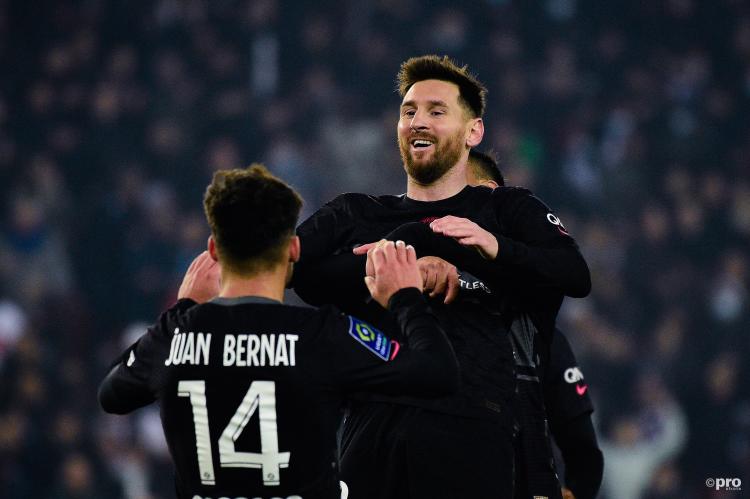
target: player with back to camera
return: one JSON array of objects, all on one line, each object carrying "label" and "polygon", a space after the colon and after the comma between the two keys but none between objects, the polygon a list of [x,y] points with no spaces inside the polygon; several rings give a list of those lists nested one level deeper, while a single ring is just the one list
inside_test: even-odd
[{"label": "player with back to camera", "polygon": [[[293,285],[298,294],[309,303],[332,303],[363,316],[390,332],[389,320],[369,304],[360,280],[369,270],[363,253],[378,239],[408,233],[416,249],[426,292],[453,345],[461,368],[462,384],[458,393],[432,401],[417,397],[362,396],[351,404],[342,437],[342,473],[354,496],[364,499],[491,497],[498,499],[513,497],[513,400],[515,388],[513,351],[508,332],[518,300],[534,299],[535,320],[550,334],[563,295],[585,296],[590,288],[589,271],[573,239],[549,221],[550,209],[524,189],[471,187],[465,182],[469,150],[482,142],[485,88],[474,76],[445,57],[425,56],[404,61],[398,76],[402,99],[397,127],[398,142],[407,178],[407,194],[398,196],[341,195],[318,210],[297,229],[304,247]],[[485,281],[495,294],[488,300],[458,296],[458,290],[467,281],[457,274],[456,267]],[[461,237],[467,227],[481,226],[479,237]]]},{"label": "player with back to camera", "polygon": [[[534,372],[523,374],[525,366],[517,366],[517,382],[519,386],[519,397],[526,397],[524,403],[517,402],[519,429],[516,444],[516,495],[520,498],[528,498],[550,496],[556,479],[550,476],[551,469],[548,463],[553,457],[547,441],[547,425],[540,420],[545,414],[552,434],[561,452],[565,468],[565,486],[562,490],[563,499],[594,499],[601,485],[603,470],[603,456],[598,444],[591,417],[594,408],[585,382],[572,349],[565,335],[556,327],[549,344],[534,334],[534,347],[535,351],[544,350],[541,356],[530,353],[535,362],[541,357],[544,361],[534,365]],[[467,181],[469,185],[483,185],[493,189],[506,184],[494,156],[471,149]],[[517,351],[525,348],[514,333],[522,328],[512,328],[512,337]],[[517,356],[518,361],[525,356]]]},{"label": "player with back to camera", "polygon": [[196,258],[186,274],[176,302],[133,346],[127,349],[100,386],[99,401],[105,411],[123,415],[157,400],[160,404],[162,424],[175,467],[178,498],[254,497],[297,499],[329,499],[346,497],[346,488],[339,483],[335,435],[346,394],[355,391],[371,391],[386,394],[444,395],[458,388],[458,369],[454,353],[424,297],[414,249],[401,242],[383,241],[366,256],[373,272],[363,280],[373,299],[397,322],[403,343],[395,342],[365,323],[329,307],[320,309],[282,305],[284,289],[301,248],[294,230],[302,201],[295,191],[258,165],[246,170],[217,171],[205,194],[204,207],[211,230],[207,251]]}]

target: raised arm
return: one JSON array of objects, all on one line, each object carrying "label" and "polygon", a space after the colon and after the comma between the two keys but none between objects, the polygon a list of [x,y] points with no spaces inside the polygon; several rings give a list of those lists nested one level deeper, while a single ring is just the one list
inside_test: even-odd
[{"label": "raised arm", "polygon": [[[383,242],[367,254],[371,264],[366,266],[370,272],[364,279],[373,299],[393,315],[405,339],[404,345],[392,341],[379,331],[355,318],[349,318],[349,333],[364,349],[349,341],[340,343],[340,359],[336,367],[344,390],[365,390],[393,394],[443,395],[455,391],[459,383],[458,364],[451,346],[422,294],[422,277],[418,269],[414,248],[400,242]],[[369,355],[365,349],[369,350],[376,356]]]},{"label": "raised arm", "polygon": [[430,226],[434,232],[453,238],[460,244],[475,248],[477,252],[488,264],[483,266],[473,259],[471,272],[481,278],[523,282],[525,288],[550,288],[568,296],[583,297],[590,292],[590,276],[588,267],[575,242],[560,221],[547,206],[525,189],[515,188],[498,188],[492,194],[498,224],[501,228],[501,233],[490,232],[472,221],[459,217],[449,216],[433,221]]},{"label": "raised arm", "polygon": [[163,366],[170,353],[173,326],[175,317],[197,303],[206,301],[216,296],[219,290],[219,266],[205,250],[193,260],[184,277],[178,292],[178,302],[160,316],[159,320],[133,345],[120,356],[100,385],[98,393],[99,403],[104,411],[117,414],[125,414],[144,406],[156,400],[158,389],[158,378],[155,374],[156,370]]}]

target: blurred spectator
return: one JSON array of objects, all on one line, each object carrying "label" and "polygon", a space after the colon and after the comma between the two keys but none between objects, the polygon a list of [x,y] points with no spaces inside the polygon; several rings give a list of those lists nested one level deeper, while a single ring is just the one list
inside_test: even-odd
[{"label": "blurred spectator", "polygon": [[641,381],[641,389],[646,391],[641,395],[641,400],[647,404],[636,414],[619,416],[614,422],[608,436],[600,440],[600,446],[604,455],[605,468],[602,489],[608,499],[634,499],[642,497],[658,468],[676,456],[685,444],[687,437],[687,427],[685,415],[680,407],[665,390],[660,381],[652,376]]}]

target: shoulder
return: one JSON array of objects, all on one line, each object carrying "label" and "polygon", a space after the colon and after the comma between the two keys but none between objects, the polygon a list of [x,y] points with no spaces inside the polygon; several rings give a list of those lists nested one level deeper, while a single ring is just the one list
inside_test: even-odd
[{"label": "shoulder", "polygon": [[349,208],[354,208],[378,203],[380,197],[366,194],[349,192],[338,195],[334,199],[327,203],[327,206],[334,208],[344,209]]},{"label": "shoulder", "polygon": [[200,304],[190,299],[180,299],[173,305],[162,313],[159,317],[157,321],[151,329],[155,334],[171,335],[174,328],[179,327],[185,324],[196,310],[200,307]]},{"label": "shoulder", "polygon": [[555,217],[549,218],[552,213],[548,205],[526,188],[513,186],[514,187],[499,187],[493,190],[492,194],[494,206],[498,214],[511,220],[517,217],[540,216],[547,219],[550,223],[555,224]]},{"label": "shoulder", "polygon": [[517,186],[501,186],[492,190],[492,197],[496,203],[506,204],[510,203],[519,202],[530,198],[537,199],[529,189]]}]

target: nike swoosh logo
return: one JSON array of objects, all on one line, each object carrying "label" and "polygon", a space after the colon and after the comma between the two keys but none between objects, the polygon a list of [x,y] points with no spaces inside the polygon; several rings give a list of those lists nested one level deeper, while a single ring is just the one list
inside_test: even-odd
[{"label": "nike swoosh logo", "polygon": [[577,392],[579,396],[583,396],[586,392],[588,387],[586,386],[588,385],[579,386],[581,385],[576,385],[576,392]]}]

